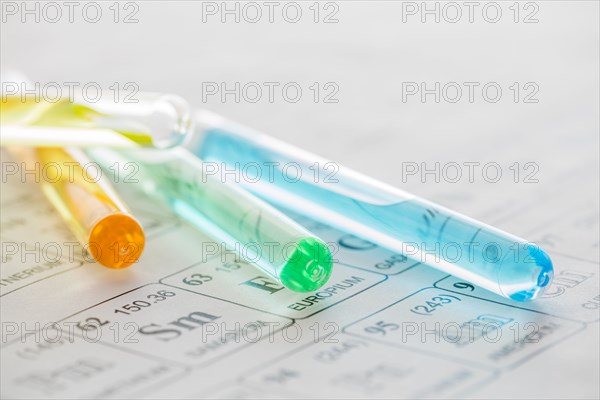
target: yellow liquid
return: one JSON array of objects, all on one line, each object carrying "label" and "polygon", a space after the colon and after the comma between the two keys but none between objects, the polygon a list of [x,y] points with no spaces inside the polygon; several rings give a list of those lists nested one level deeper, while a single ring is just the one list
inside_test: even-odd
[{"label": "yellow liquid", "polygon": [[2,145],[72,146],[93,145],[102,145],[122,147],[149,146],[153,145],[152,137],[145,133],[119,129],[115,126],[115,119],[88,106],[69,101],[69,99],[61,99],[55,102],[50,102],[30,96],[23,98],[19,96],[8,96],[2,99],[0,110],[0,121],[3,130]]}]

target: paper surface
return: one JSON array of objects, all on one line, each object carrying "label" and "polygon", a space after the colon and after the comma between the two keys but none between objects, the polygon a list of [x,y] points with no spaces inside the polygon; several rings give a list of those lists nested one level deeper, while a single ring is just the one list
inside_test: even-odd
[{"label": "paper surface", "polygon": [[[0,281],[2,312],[2,398],[242,397],[378,397],[403,398],[492,397],[501,396],[538,397],[540,382],[557,397],[594,397],[598,392],[598,321],[600,317],[600,288],[598,282],[598,199],[578,199],[565,193],[547,200],[541,192],[536,213],[524,212],[511,217],[533,228],[527,235],[550,251],[557,277],[542,299],[529,303],[517,303],[463,283],[452,277],[314,221],[299,217],[299,221],[332,245],[336,262],[331,280],[316,293],[295,294],[272,283],[267,287],[243,282],[265,282],[259,270],[228,255],[202,256],[196,249],[209,239],[140,195],[133,184],[116,185],[147,229],[147,249],[140,262],[128,269],[112,271],[89,261],[33,183],[21,183],[17,175],[10,175],[2,186],[2,239],[3,259]],[[573,201],[573,214],[550,218],[555,202]],[[565,387],[548,378],[557,375],[571,384]],[[435,310],[425,315],[414,312],[421,305]]]}]

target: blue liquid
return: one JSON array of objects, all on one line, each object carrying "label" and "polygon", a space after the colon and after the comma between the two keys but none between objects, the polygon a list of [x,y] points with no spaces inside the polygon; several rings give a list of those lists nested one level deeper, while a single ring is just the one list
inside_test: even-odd
[{"label": "blue liquid", "polygon": [[[221,129],[209,129],[195,153],[206,162],[216,162],[223,168],[244,170],[241,181],[247,189],[268,201],[366,239],[383,247],[396,251],[508,298],[518,301],[526,301],[536,298],[551,281],[553,273],[552,261],[543,250],[524,240],[424,200],[416,198],[350,171],[340,170],[335,176],[338,182],[325,183],[323,178],[315,182],[314,160],[304,158],[275,142],[255,141],[252,136],[234,133]],[[296,173],[286,174],[284,166],[292,162],[301,168],[302,178],[296,182]],[[265,173],[265,163],[279,163],[269,174]],[[253,163],[263,167],[259,175],[256,168],[247,168]],[[332,171],[321,170],[321,178]]]}]

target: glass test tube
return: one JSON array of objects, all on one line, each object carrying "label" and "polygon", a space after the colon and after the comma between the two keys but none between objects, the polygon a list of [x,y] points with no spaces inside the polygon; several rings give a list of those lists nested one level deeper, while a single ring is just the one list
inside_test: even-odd
[{"label": "glass test tube", "polygon": [[109,268],[116,269],[128,267],[137,261],[143,252],[145,241],[143,229],[108,183],[101,175],[91,176],[86,169],[91,162],[79,149],[41,148],[8,148],[9,153],[26,164],[28,170],[38,169],[45,172],[40,181],[43,193],[62,217],[76,238],[96,261]]},{"label": "glass test tube", "polygon": [[[332,171],[325,168],[327,161],[275,139],[232,123],[210,112],[199,112],[195,118],[197,136],[187,144],[191,151],[207,162],[216,162],[222,167],[241,169],[248,165],[275,167],[275,174],[264,173],[242,181],[246,188],[269,202],[315,219],[426,263],[450,274],[508,298],[518,301],[527,301],[538,297],[553,278],[553,268],[549,256],[537,246],[522,239],[340,166],[333,182],[314,181],[315,162],[319,162],[320,176],[326,176]],[[288,177],[282,168],[292,162],[301,167],[302,179],[296,182]]]},{"label": "glass test tube", "polygon": [[[529,242],[362,175],[341,167],[336,176],[338,183],[314,183],[305,179],[294,183],[284,178],[285,171],[278,171],[273,182],[264,176],[246,187],[250,190],[273,203],[324,222],[388,248],[416,258],[451,274],[509,298],[520,301],[527,301],[536,298],[551,281],[553,270],[548,254]],[[199,112],[189,124],[186,134],[173,134],[170,130],[152,133],[164,137],[186,137],[186,146],[205,160],[226,163],[229,168],[249,163],[277,163],[281,166],[293,161],[302,167],[302,177],[314,175],[314,163],[318,161],[321,177],[329,173],[324,167],[327,161],[262,134],[234,124],[208,112]],[[452,252],[459,254],[453,257],[444,257],[444,253]],[[128,116],[123,111],[123,121]]]},{"label": "glass test tube", "polygon": [[79,146],[133,147],[144,146],[162,148],[171,147],[181,143],[190,130],[190,112],[187,103],[177,96],[151,93],[137,93],[133,99],[115,98],[116,94],[112,92],[105,92],[94,101],[87,101],[81,93],[74,94],[69,98],[61,98],[51,101],[33,96],[1,94],[0,121],[2,132],[0,139],[0,145],[33,146]]},{"label": "glass test tube", "polygon": [[332,258],[329,248],[324,242],[275,209],[236,186],[225,184],[205,172],[203,162],[183,148],[166,150],[129,150],[87,149],[88,154],[103,167],[121,168],[132,162],[139,168],[135,178],[142,191],[168,205],[176,214],[213,238],[220,241],[226,248],[234,250],[245,259],[291,290],[305,292],[316,290],[326,283],[331,273]]}]

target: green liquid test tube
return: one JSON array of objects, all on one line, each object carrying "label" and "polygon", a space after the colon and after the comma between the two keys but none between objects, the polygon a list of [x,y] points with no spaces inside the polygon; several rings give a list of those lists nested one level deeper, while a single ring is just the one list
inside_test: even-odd
[{"label": "green liquid test tube", "polygon": [[166,204],[179,216],[229,248],[233,249],[245,259],[291,290],[301,292],[315,291],[324,285],[330,276],[332,267],[332,256],[327,245],[288,217],[237,186],[223,183],[205,172],[203,162],[183,148],[166,150],[127,150],[87,149],[87,153],[106,170],[114,174],[115,168],[125,174],[133,162],[139,168],[135,176],[137,183],[145,194]]}]

